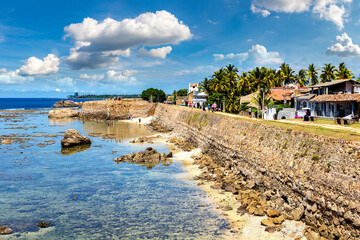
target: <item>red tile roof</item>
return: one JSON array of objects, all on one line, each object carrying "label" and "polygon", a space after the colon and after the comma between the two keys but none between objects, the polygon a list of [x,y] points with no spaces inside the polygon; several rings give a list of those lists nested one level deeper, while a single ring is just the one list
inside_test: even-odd
[{"label": "red tile roof", "polygon": [[284,95],[286,99],[287,100],[291,100],[290,95],[295,91],[292,89],[288,89],[284,90],[277,89],[274,88],[271,93],[270,95],[274,100],[279,101],[283,101],[284,99]]},{"label": "red tile roof", "polygon": [[346,102],[351,101],[360,102],[360,94],[330,94],[326,95],[319,95],[309,101],[313,102]]}]

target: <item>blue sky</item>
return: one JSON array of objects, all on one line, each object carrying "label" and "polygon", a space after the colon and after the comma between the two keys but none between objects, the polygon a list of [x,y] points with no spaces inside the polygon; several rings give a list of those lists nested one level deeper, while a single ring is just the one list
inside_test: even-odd
[{"label": "blue sky", "polygon": [[360,73],[360,18],[357,13],[360,9],[359,0],[253,0],[245,1],[225,0],[189,1],[185,0],[171,1],[84,1],[80,0],[44,1],[24,1],[14,0],[4,2],[0,10],[0,97],[64,97],[78,90],[80,94],[92,93],[97,94],[136,94],[149,87],[159,88],[170,94],[175,89],[187,88],[189,82],[198,82],[211,75],[216,70],[230,63],[235,65],[240,71],[247,71],[257,66],[277,68],[283,62],[289,63],[292,68],[297,71],[313,63],[320,69],[326,62],[336,65],[344,61],[357,77]]}]

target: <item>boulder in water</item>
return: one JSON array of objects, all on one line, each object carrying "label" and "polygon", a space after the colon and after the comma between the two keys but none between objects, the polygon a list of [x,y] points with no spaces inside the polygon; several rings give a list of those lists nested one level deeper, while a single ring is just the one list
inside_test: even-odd
[{"label": "boulder in water", "polygon": [[69,100],[65,100],[64,102],[63,100],[61,101],[56,102],[53,106],[53,108],[57,108],[70,107],[79,107],[81,106],[80,103]]},{"label": "boulder in water", "polygon": [[51,226],[53,224],[51,222],[47,223],[43,221],[40,222],[36,224],[38,227],[45,228],[48,226]]},{"label": "boulder in water", "polygon": [[162,153],[157,152],[157,150],[150,147],[148,147],[143,151],[135,153],[132,153],[128,155],[124,155],[113,160],[117,163],[129,161],[128,162],[132,163],[136,163],[140,165],[144,165],[149,169],[158,164],[161,162],[164,166],[168,166],[167,159],[172,157],[172,152],[165,154],[166,153],[160,154]]},{"label": "boulder in water", "polygon": [[63,118],[74,117],[78,117],[79,115],[79,114],[76,110],[68,108],[63,108],[65,109],[58,109],[50,110],[48,116],[50,118]]},{"label": "boulder in water", "polygon": [[63,148],[67,148],[76,146],[85,145],[91,144],[91,140],[87,137],[81,135],[80,132],[74,129],[70,129],[65,132],[64,137],[61,141],[61,145]]},{"label": "boulder in water", "polygon": [[9,234],[10,234],[14,231],[13,230],[7,227],[3,226],[4,227],[0,227],[0,235]]}]

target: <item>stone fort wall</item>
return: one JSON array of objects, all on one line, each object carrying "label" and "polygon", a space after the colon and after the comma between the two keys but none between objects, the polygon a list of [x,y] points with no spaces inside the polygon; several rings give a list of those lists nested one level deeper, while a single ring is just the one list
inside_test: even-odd
[{"label": "stone fort wall", "polygon": [[215,160],[224,165],[232,164],[232,169],[240,175],[244,176],[255,184],[257,188],[274,192],[274,199],[280,208],[290,212],[295,209],[301,216],[303,221],[317,229],[322,236],[329,239],[360,239],[360,145],[356,142],[346,142],[328,137],[270,126],[257,121],[223,116],[194,109],[170,105],[158,104],[153,117],[165,127],[170,128],[179,136],[200,147]]}]

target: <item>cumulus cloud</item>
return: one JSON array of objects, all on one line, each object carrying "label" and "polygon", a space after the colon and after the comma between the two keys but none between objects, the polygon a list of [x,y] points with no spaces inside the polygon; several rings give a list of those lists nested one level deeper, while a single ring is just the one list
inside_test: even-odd
[{"label": "cumulus cloud", "polygon": [[249,59],[255,61],[255,63],[260,64],[266,64],[264,65],[271,64],[279,64],[283,62],[283,60],[278,52],[268,52],[266,48],[263,46],[258,44],[253,46],[252,47],[248,52],[249,58]]},{"label": "cumulus cloud", "polygon": [[215,61],[228,60],[237,60],[241,62],[246,60],[248,57],[248,53],[239,53],[237,54],[231,53],[226,55],[220,54],[215,54],[213,55],[215,60]]},{"label": "cumulus cloud", "polygon": [[153,58],[158,58],[165,59],[167,55],[168,54],[172,51],[172,47],[170,46],[165,46],[167,47],[163,47],[154,49],[147,50],[143,47],[138,50],[138,56],[147,56]]},{"label": "cumulus cloud", "polygon": [[257,8],[264,9],[277,12],[293,13],[295,12],[299,13],[300,12],[308,11],[310,7],[313,2],[312,0],[254,0],[252,1],[251,10],[255,13],[260,13],[252,10]]},{"label": "cumulus cloud", "polygon": [[279,64],[283,62],[283,60],[278,52],[268,52],[266,48],[261,45],[257,44],[252,46],[253,47],[247,51],[249,52],[234,54],[236,53],[231,53],[226,55],[220,54],[213,54],[215,61],[222,61],[226,60],[227,61],[231,60],[233,61],[237,61],[241,63],[246,61],[255,62],[256,64],[271,65],[275,64]]},{"label": "cumulus cloud", "polygon": [[[177,44],[185,40],[191,39],[192,35],[188,26],[167,11],[158,11],[155,13],[144,13],[133,19],[125,19],[121,21],[117,21],[113,19],[108,18],[101,22],[91,18],[85,18],[82,23],[71,24],[65,27],[65,34],[64,38],[70,38],[75,42],[75,46],[71,49],[70,54],[66,61],[73,69],[92,68],[102,68],[107,67],[118,61],[120,55],[127,57],[130,56],[130,49],[135,49],[141,46],[156,46],[173,44]],[[148,55],[160,58],[170,52],[169,47],[165,47],[165,49],[161,48],[150,50]]]},{"label": "cumulus cloud", "polygon": [[48,54],[47,56],[43,58],[43,60],[39,59],[35,57],[30,57],[30,58],[26,60],[25,64],[19,69],[19,75],[25,76],[42,75],[46,75],[50,74],[57,73],[59,69],[60,59],[56,56],[53,54]]},{"label": "cumulus cloud", "polygon": [[336,39],[337,43],[333,44],[332,46],[328,48],[327,53],[328,55],[332,55],[342,57],[360,57],[360,49],[359,45],[353,43],[352,39],[349,37],[347,33],[343,33],[341,36],[337,36]]},{"label": "cumulus cloud", "polygon": [[262,10],[256,7],[254,6],[256,5],[251,5],[251,8],[250,8],[253,13],[261,13],[262,16],[265,17],[269,16],[271,13],[267,10]]},{"label": "cumulus cloud", "polygon": [[34,79],[33,77],[29,76],[23,76],[19,75],[19,70],[6,72],[6,69],[1,69],[0,74],[0,84],[21,84],[33,81]]},{"label": "cumulus cloud", "polygon": [[58,92],[61,92],[61,89],[58,88],[54,91]]},{"label": "cumulus cloud", "polygon": [[313,9],[313,12],[319,14],[320,18],[330,21],[336,24],[340,30],[344,28],[344,19],[347,15],[346,11],[344,6],[342,4],[340,7],[335,4],[338,2],[351,2],[351,1],[342,0],[344,1],[329,0],[317,0],[316,4]]},{"label": "cumulus cloud", "polygon": [[55,80],[55,84],[59,86],[70,87],[74,86],[74,82],[73,78],[69,77],[65,77],[60,79]]},{"label": "cumulus cloud", "polygon": [[135,70],[128,70],[118,71],[110,70],[103,74],[95,74],[91,75],[85,74],[80,74],[80,78],[99,83],[109,84],[120,83],[129,83],[134,82],[137,80],[136,79],[133,75],[139,71]]},{"label": "cumulus cloud", "polygon": [[130,56],[130,49],[122,50],[107,51],[99,52],[88,52],[78,51],[81,47],[91,45],[87,42],[76,42],[74,47],[70,49],[70,56],[67,57],[65,61],[73,70],[86,69],[93,69],[104,68],[109,67],[115,64],[119,59],[120,54],[125,57]]},{"label": "cumulus cloud", "polygon": [[353,0],[252,0],[251,11],[254,13],[261,13],[265,17],[271,13],[265,13],[262,11],[271,11],[289,13],[295,13],[306,12],[312,10],[313,13],[318,14],[320,18],[325,20],[330,21],[336,24],[340,30],[343,29],[345,19],[348,15],[347,11],[345,7],[350,4]]}]

